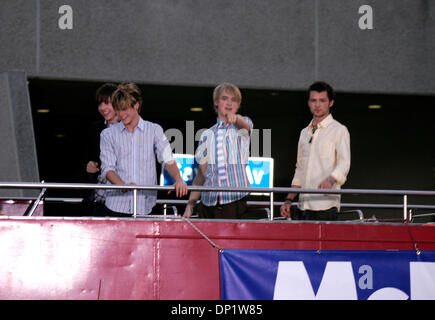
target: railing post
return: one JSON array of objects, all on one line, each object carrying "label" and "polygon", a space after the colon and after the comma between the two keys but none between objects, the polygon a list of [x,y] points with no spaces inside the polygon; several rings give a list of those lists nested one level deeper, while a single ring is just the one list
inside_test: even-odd
[{"label": "railing post", "polygon": [[[47,189],[46,188],[42,188],[42,189],[36,200],[34,202],[28,214],[28,216],[33,216],[34,212],[35,212],[36,208],[39,204],[42,199],[42,198],[45,193]],[[44,180],[42,180],[41,183],[44,183]]]},{"label": "railing post", "polygon": [[270,220],[273,221],[274,217],[274,194],[272,191],[270,194]]},{"label": "railing post", "polygon": [[137,188],[133,189],[133,216],[136,220],[137,212],[137,189],[135,189]]},{"label": "railing post", "polygon": [[407,223],[408,222],[407,207],[407,197],[406,193],[403,197],[403,217],[404,223]]}]

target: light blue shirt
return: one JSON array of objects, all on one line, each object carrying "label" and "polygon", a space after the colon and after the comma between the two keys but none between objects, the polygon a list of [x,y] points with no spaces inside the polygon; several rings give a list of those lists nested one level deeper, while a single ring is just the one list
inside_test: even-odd
[{"label": "light blue shirt", "polygon": [[[102,131],[100,141],[102,177],[106,178],[107,172],[112,170],[127,184],[133,182],[139,185],[157,185],[156,158],[163,166],[168,162],[175,161],[170,145],[160,125],[144,120],[139,116],[139,121],[133,132],[129,131],[122,122],[117,123],[110,127]],[[125,213],[133,213],[133,191],[123,192],[118,189],[107,189],[105,204],[110,210]],[[141,215],[145,215],[150,213],[156,202],[157,196],[157,191],[151,190],[138,190],[137,195],[137,214]]]}]

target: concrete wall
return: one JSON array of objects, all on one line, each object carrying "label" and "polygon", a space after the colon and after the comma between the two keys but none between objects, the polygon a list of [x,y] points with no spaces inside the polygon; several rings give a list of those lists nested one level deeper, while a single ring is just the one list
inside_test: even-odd
[{"label": "concrete wall", "polygon": [[[428,0],[225,0],[133,0],[129,1],[107,0],[18,0],[3,0],[0,15],[0,56],[0,70],[22,69],[31,77],[120,81],[129,80],[145,83],[202,85],[214,85],[225,80],[233,82],[242,87],[265,88],[304,89],[312,80],[321,79],[332,82],[337,90],[356,92],[404,93],[433,94],[435,80],[433,54],[435,47],[435,2]],[[362,5],[370,5],[373,10],[373,29],[361,30],[358,22],[364,14],[357,12]],[[58,10],[64,3],[72,7],[72,29],[61,30],[58,23],[66,16]]]}]

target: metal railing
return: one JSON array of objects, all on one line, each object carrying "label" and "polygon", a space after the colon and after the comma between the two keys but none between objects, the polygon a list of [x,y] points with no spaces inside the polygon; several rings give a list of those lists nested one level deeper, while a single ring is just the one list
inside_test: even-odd
[{"label": "metal railing", "polygon": [[[271,193],[269,204],[270,220],[274,220],[274,206],[283,204],[280,202],[274,202],[273,193],[335,194],[372,195],[385,195],[402,196],[403,205],[395,205],[371,204],[365,205],[368,207],[379,208],[377,207],[387,206],[391,208],[403,208],[403,222],[408,222],[410,217],[408,200],[408,196],[431,196],[435,197],[435,191],[421,190],[387,190],[365,189],[315,189],[293,188],[278,187],[268,188],[255,188],[251,187],[247,188],[221,187],[188,186],[188,191],[229,191],[257,193]],[[43,197],[47,189],[116,189],[129,190],[133,191],[133,217],[137,218],[137,194],[138,190],[147,190],[166,191],[175,190],[174,186],[144,185],[112,185],[76,183],[57,183],[35,182],[0,182],[0,188],[13,189],[41,189],[40,193],[28,215],[31,216],[36,207]],[[412,208],[435,209],[435,206],[425,205],[412,205]],[[353,204],[352,207],[363,206],[365,204]],[[177,200],[166,200],[172,203]],[[351,206],[346,203],[341,206]]]}]

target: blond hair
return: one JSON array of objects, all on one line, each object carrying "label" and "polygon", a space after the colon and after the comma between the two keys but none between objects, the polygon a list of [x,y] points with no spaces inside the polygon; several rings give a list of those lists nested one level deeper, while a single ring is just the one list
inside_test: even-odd
[{"label": "blond hair", "polygon": [[241,104],[242,96],[239,88],[233,84],[229,83],[221,83],[214,89],[213,94],[213,99],[214,107],[218,106],[217,105],[222,92],[228,92],[232,94],[236,97],[238,103]]}]

